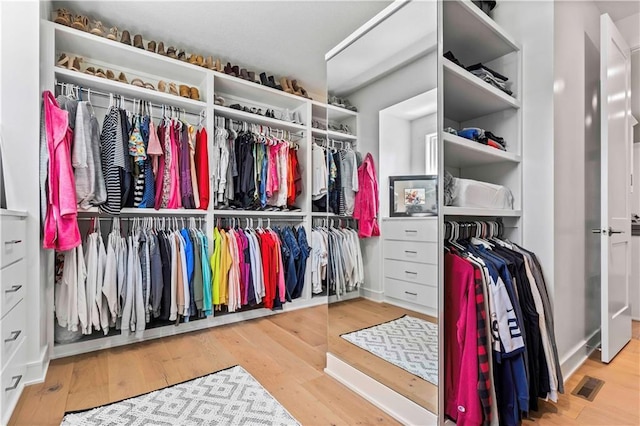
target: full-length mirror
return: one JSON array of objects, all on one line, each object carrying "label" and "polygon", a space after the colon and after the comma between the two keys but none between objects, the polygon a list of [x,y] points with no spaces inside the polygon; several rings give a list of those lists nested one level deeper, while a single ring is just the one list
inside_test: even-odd
[{"label": "full-length mirror", "polygon": [[313,144],[315,222],[313,232],[313,248],[326,251],[326,266],[318,265],[318,288],[329,292],[328,352],[363,373],[435,414],[438,410],[438,258],[437,135],[437,3],[413,1],[394,5],[362,28],[327,55],[328,105],[326,115],[326,133],[318,131]]}]

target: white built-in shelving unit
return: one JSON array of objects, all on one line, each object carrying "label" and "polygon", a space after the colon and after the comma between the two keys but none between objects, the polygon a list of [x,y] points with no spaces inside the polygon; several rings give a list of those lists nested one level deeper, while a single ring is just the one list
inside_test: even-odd
[{"label": "white built-in shelving unit", "polygon": [[[514,198],[514,210],[468,208],[445,206],[442,210],[445,220],[449,217],[503,218],[507,236],[516,241],[521,241],[522,189],[523,162],[522,153],[522,57],[520,45],[494,21],[469,0],[442,1],[441,25],[442,37],[441,55],[450,50],[460,62],[466,66],[482,63],[509,78],[512,96],[487,83],[444,57],[439,58],[442,90],[441,99],[442,122],[440,131],[442,167],[456,177],[472,179],[506,186],[512,191]],[[446,126],[460,129],[467,127],[480,127],[504,138],[508,144],[505,152],[443,131]]]},{"label": "white built-in shelving unit", "polygon": [[[200,114],[206,117],[205,123],[211,147],[214,136],[215,116],[267,127],[275,132],[282,132],[299,145],[298,158],[303,179],[303,191],[295,205],[301,210],[281,211],[259,211],[224,209],[216,209],[211,201],[208,210],[124,208],[120,217],[175,217],[181,219],[193,217],[205,224],[209,236],[218,219],[237,218],[240,226],[254,218],[266,225],[272,223],[302,225],[306,228],[308,240],[311,245],[312,210],[310,193],[311,183],[311,146],[314,136],[356,143],[356,136],[312,127],[312,117],[346,123],[356,128],[357,113],[304,98],[151,52],[48,21],[41,21],[41,89],[54,91],[55,83],[69,83],[99,92],[122,96],[130,104],[134,99],[171,107],[180,112],[194,114],[183,118],[195,125]],[[57,358],[230,323],[278,313],[264,308],[223,314],[176,325],[157,326],[145,330],[141,338],[116,331],[104,336],[99,331],[75,343],[54,344],[53,290],[48,293],[48,338],[53,358]],[[138,78],[157,87],[159,81],[198,88],[201,100],[194,100],[72,70],[55,66],[60,53],[84,58],[82,69],[90,67],[114,70],[116,78],[122,70],[129,81]],[[310,267],[308,267],[303,296],[284,305],[284,311],[327,303],[328,296],[312,297],[310,281]],[[231,108],[235,103],[264,112],[268,109],[276,110],[276,116],[286,111],[299,117],[301,122],[295,123]],[[92,95],[91,99],[101,122],[109,100]],[[96,207],[79,213],[80,217],[104,217]],[[215,104],[214,94],[225,99],[224,106]],[[154,110],[157,119],[161,112]],[[49,262],[53,263],[53,256],[49,255]],[[253,220],[254,227],[260,223]]]}]

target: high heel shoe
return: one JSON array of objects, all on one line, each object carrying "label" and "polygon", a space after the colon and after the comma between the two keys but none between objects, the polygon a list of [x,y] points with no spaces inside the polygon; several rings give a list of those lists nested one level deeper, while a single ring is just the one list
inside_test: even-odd
[{"label": "high heel shoe", "polygon": [[215,67],[214,69],[219,72],[224,72],[224,70],[221,63],[221,60],[218,58],[215,63]]},{"label": "high heel shoe", "polygon": [[156,51],[156,42],[152,40],[152,41],[149,42],[147,46],[147,50],[153,53],[157,52]]},{"label": "high heel shoe", "polygon": [[90,32],[92,34],[97,35],[101,37],[104,37],[106,31],[101,21],[95,20],[94,20],[91,27]]},{"label": "high heel shoe", "polygon": [[115,41],[117,41],[119,33],[117,27],[111,27],[108,34],[105,36],[109,39]]},{"label": "high heel shoe", "polygon": [[76,15],[74,18],[73,22],[71,25],[73,28],[81,30],[86,32],[89,28],[89,20],[86,16],[82,15]]},{"label": "high heel shoe", "polygon": [[157,46],[157,51],[156,53],[160,55],[166,56],[168,54],[165,52],[164,43],[161,41],[160,41]]},{"label": "high heel shoe", "polygon": [[80,64],[83,60],[83,58],[79,57],[74,57],[72,61],[70,63],[69,69],[76,71],[81,71],[81,66]]},{"label": "high heel shoe", "polygon": [[301,92],[296,80],[292,80],[291,83],[291,87],[295,95],[302,96],[302,92]]},{"label": "high heel shoe", "polygon": [[130,34],[128,30],[124,30],[122,33],[121,42],[122,43],[129,45],[131,45],[131,38]]},{"label": "high heel shoe", "polygon": [[55,10],[55,15],[54,22],[63,25],[67,26],[71,26],[72,21],[72,17],[70,12],[66,9],[62,8]]},{"label": "high heel shoe", "polygon": [[139,34],[134,35],[133,46],[137,48],[144,49],[143,40],[141,35]]},{"label": "high heel shoe", "polygon": [[208,56],[203,66],[209,69],[213,70],[215,66],[212,56]]},{"label": "high heel shoe", "polygon": [[280,80],[283,90],[287,93],[293,94],[294,92],[294,91],[289,85],[287,78],[283,77]]},{"label": "high heel shoe", "polygon": [[70,58],[64,53],[62,53],[58,59],[56,63],[56,66],[64,68],[70,68],[69,63],[70,65]]}]

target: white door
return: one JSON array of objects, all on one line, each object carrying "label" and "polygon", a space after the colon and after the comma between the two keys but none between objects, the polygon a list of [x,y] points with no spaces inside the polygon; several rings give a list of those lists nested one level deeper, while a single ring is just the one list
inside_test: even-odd
[{"label": "white door", "polygon": [[602,347],[601,356],[603,362],[609,363],[631,338],[631,316],[629,298],[629,287],[631,252],[631,212],[630,205],[631,173],[629,159],[631,155],[632,143],[629,132],[630,108],[630,49],[607,13],[601,16],[601,87],[600,91],[601,107],[601,275],[601,333]]}]

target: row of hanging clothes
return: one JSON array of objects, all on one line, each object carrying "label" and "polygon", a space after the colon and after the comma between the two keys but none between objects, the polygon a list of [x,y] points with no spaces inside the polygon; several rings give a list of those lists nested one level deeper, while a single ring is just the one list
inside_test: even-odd
[{"label": "row of hanging clothes", "polygon": [[215,133],[213,149],[213,178],[214,204],[217,209],[228,209],[279,211],[301,211],[296,205],[302,192],[302,177],[298,154],[299,145],[293,140],[303,137],[302,135],[255,124],[217,116],[215,120]]},{"label": "row of hanging clothes", "polygon": [[[312,230],[311,273],[312,293],[334,295],[339,299],[349,292],[358,291],[363,284],[365,279],[362,252],[358,235],[357,224],[353,219],[341,218],[337,219],[315,218],[315,225]],[[338,222],[337,227],[334,221]]]},{"label": "row of hanging clothes", "polygon": [[[122,97],[64,83],[57,83],[59,95],[55,97],[48,91],[44,92],[41,125],[40,168],[42,216],[45,220],[45,248],[66,249],[80,244],[79,233],[72,224],[58,219],[61,212],[68,217],[78,210],[97,206],[104,213],[117,216],[123,207],[166,209],[207,209],[209,201],[209,171],[207,134],[204,124],[204,112],[197,115],[179,111],[165,105],[155,105],[156,112],[161,111],[160,120],[154,124],[154,105],[148,102],[133,100],[129,109]],[[110,99],[105,108],[92,102],[91,96]],[[72,228],[72,237],[58,236],[57,228]],[[101,126],[96,113],[96,108],[107,109]],[[185,115],[193,115],[199,119],[195,126],[185,121]]]},{"label": "row of hanging clothes", "polygon": [[73,249],[56,252],[54,308],[58,327],[69,331],[65,335],[73,340],[100,330],[107,335],[111,329],[134,333],[139,337],[151,322],[177,322],[206,317],[213,313],[208,240],[202,229],[203,223],[196,224],[195,217],[187,222],[183,219],[152,218],[112,219],[112,225],[107,238],[103,239],[100,218],[84,218],[91,222],[84,243]]},{"label": "row of hanging clothes", "polygon": [[[284,304],[302,296],[304,288],[307,262],[311,249],[308,244],[305,227],[301,226],[271,226],[271,219],[267,219],[267,226],[263,227],[263,219],[258,219],[258,226],[253,228],[253,219],[246,219],[246,227],[242,228],[238,218],[219,219],[213,235],[213,252],[211,259],[214,309],[221,311],[232,312],[247,308],[263,307],[274,310],[281,310]],[[291,220],[279,218],[278,222],[288,222]]]},{"label": "row of hanging clothes", "polygon": [[352,216],[355,208],[355,196],[359,189],[358,169],[364,160],[361,153],[353,149],[351,143],[332,139],[314,138],[312,150],[312,165],[313,169],[312,180],[312,210],[318,212],[327,212],[343,216]]},{"label": "row of hanging clothes", "polygon": [[[316,212],[326,212],[345,217],[352,217],[358,221],[358,234],[360,238],[366,238],[380,236],[380,231],[378,222],[379,212],[379,191],[378,178],[372,154],[368,153],[363,157],[361,153],[353,149],[350,142],[319,138],[314,138],[312,149],[312,210]],[[336,145],[340,146],[339,150]]]},{"label": "row of hanging clothes", "polygon": [[502,222],[452,222],[445,222],[445,253],[444,257],[445,295],[445,374],[447,386],[445,393],[445,414],[460,425],[518,425],[530,410],[538,411],[538,398],[557,402],[558,394],[564,392],[562,375],[555,341],[553,312],[542,269],[534,253],[502,237],[504,226]]}]

